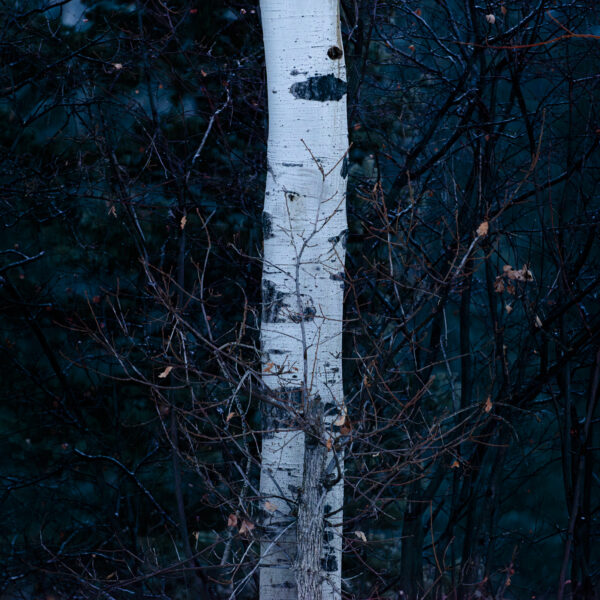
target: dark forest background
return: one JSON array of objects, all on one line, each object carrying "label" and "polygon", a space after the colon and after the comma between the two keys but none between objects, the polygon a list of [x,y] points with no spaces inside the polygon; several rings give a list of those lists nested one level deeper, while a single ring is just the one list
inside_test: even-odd
[{"label": "dark forest background", "polygon": [[[0,3],[0,511],[0,599],[257,598],[260,359],[258,354],[263,194],[267,124],[262,38],[257,2],[209,0],[55,1],[14,0]],[[406,598],[563,599],[600,597],[600,482],[599,478],[600,284],[600,6],[594,1],[556,0],[342,0],[342,18],[349,83],[349,229],[346,286],[345,382],[350,434],[347,448],[344,592],[347,599]]]}]

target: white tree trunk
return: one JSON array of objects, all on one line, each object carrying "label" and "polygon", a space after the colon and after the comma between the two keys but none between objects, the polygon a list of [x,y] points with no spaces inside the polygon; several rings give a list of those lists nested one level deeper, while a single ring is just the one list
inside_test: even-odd
[{"label": "white tree trunk", "polygon": [[345,71],[338,0],[260,0],[266,59],[269,115],[268,160],[264,212],[263,315],[261,329],[263,380],[270,399],[265,400],[260,490],[265,529],[261,547],[260,600],[337,599],[341,596],[341,567],[343,483],[341,476],[343,458],[334,445],[338,427],[333,424],[344,411],[341,361],[345,243],[347,228],[345,204],[348,142]]}]

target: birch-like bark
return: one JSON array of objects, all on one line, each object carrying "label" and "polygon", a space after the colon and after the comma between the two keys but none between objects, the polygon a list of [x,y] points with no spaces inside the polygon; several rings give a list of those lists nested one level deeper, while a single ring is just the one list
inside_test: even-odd
[{"label": "birch-like bark", "polygon": [[347,228],[345,205],[348,139],[346,108],[346,78],[338,0],[260,0],[267,73],[269,123],[267,176],[264,211],[263,315],[261,329],[263,379],[268,399],[264,402],[261,482],[264,533],[261,546],[260,600],[336,600],[341,597],[342,506],[343,502],[342,456],[335,449],[335,422],[344,411],[341,361],[345,243]]}]

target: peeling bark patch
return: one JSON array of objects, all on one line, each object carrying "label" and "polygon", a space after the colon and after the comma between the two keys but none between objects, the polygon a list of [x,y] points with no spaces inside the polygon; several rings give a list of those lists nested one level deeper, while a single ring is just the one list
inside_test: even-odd
[{"label": "peeling bark patch", "polygon": [[338,101],[346,94],[347,88],[347,83],[331,74],[311,77],[305,81],[294,83],[290,88],[291,94],[298,99],[310,100],[322,102],[331,101]]},{"label": "peeling bark patch", "polygon": [[272,219],[271,215],[267,212],[263,210],[262,217],[262,221],[263,239],[265,240],[274,237]]},{"label": "peeling bark patch", "polygon": [[262,286],[263,312],[263,322],[272,323],[284,322],[284,319],[280,318],[279,316],[284,305],[284,294],[281,292],[276,290],[275,285],[271,281],[264,279]]},{"label": "peeling bark patch", "polygon": [[347,176],[348,174],[348,163],[349,165],[348,157],[344,156],[342,163],[341,174],[341,176],[344,180]]},{"label": "peeling bark patch", "polygon": [[343,52],[342,49],[336,46],[333,46],[328,49],[327,54],[327,55],[330,59],[335,60],[339,59],[343,56]]}]

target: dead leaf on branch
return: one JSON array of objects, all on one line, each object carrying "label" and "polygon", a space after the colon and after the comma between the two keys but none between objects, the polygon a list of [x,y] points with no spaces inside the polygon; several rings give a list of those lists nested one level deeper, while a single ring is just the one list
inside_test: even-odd
[{"label": "dead leaf on branch", "polygon": [[339,415],[332,425],[336,426],[342,426],[345,424],[347,417],[347,409],[345,405],[343,403],[340,415]]},{"label": "dead leaf on branch", "polygon": [[492,410],[493,404],[490,396],[488,396],[485,403],[484,407],[484,411],[487,413],[488,413]]},{"label": "dead leaf on branch", "polygon": [[354,531],[355,536],[362,541],[366,543],[367,541],[367,539],[365,533],[362,531],[357,531]]},{"label": "dead leaf on branch", "polygon": [[489,229],[489,222],[487,221],[483,221],[479,226],[476,231],[478,237],[484,237],[488,235]]},{"label": "dead leaf on branch", "polygon": [[274,512],[277,510],[277,506],[269,501],[265,501],[264,506],[265,510],[269,511],[270,512]]},{"label": "dead leaf on branch", "polygon": [[236,527],[237,525],[238,520],[237,515],[232,513],[233,514],[230,514],[228,518],[227,527]]},{"label": "dead leaf on branch", "polygon": [[526,263],[521,269],[513,269],[511,265],[504,265],[503,270],[504,275],[508,277],[509,280],[514,280],[524,282],[533,281],[533,274]]},{"label": "dead leaf on branch", "polygon": [[173,369],[173,366],[167,366],[157,377],[163,379],[166,378]]},{"label": "dead leaf on branch", "polygon": [[233,417],[237,416],[237,413],[235,412],[231,412],[227,415],[226,419],[226,422],[229,422]]},{"label": "dead leaf on branch", "polygon": [[184,214],[184,216],[182,216],[180,223],[180,228],[183,230],[185,227],[187,222],[187,218]]},{"label": "dead leaf on branch", "polygon": [[243,519],[241,527],[240,525],[239,533],[243,535],[251,532],[255,527],[255,525],[249,521],[245,519]]}]

